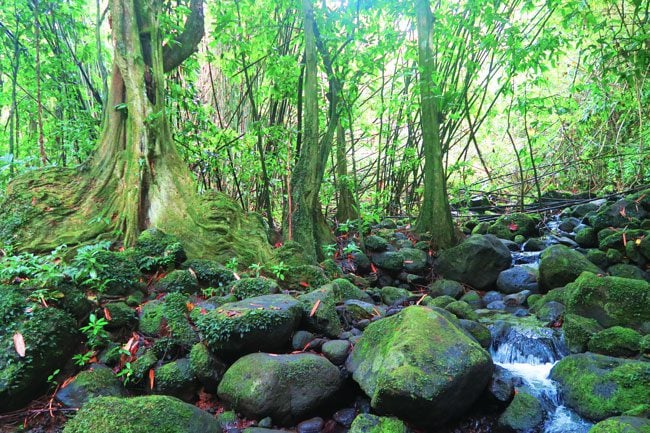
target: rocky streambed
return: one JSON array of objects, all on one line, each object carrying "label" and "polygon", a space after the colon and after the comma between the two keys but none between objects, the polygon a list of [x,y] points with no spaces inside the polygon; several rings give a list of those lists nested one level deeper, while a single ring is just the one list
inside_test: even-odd
[{"label": "rocky streambed", "polygon": [[101,245],[77,251],[73,259],[60,251],[41,258],[25,254],[3,257],[0,275],[5,284],[0,287],[0,418],[3,431],[16,431],[24,419],[35,414],[21,408],[44,393],[53,396],[38,423],[22,431],[105,432],[226,432],[267,433],[273,431],[379,433],[417,431],[446,432],[647,432],[650,427],[650,287],[647,270],[650,257],[650,190],[612,202],[593,202],[565,210],[551,226],[525,214],[508,214],[491,223],[470,222],[464,226],[469,236],[459,246],[439,253],[431,250],[426,236],[416,236],[388,220],[373,229],[362,244],[353,236],[340,237],[336,256],[317,265],[305,257],[299,245],[289,242],[277,249],[272,263],[223,265],[207,259],[187,260],[181,244],[155,229],[143,233],[134,250],[112,251]]}]

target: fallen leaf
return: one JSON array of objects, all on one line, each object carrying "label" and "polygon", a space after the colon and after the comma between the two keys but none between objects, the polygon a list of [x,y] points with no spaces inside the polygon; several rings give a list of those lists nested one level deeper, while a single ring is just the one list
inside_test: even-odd
[{"label": "fallen leaf", "polygon": [[233,272],[233,274],[236,280],[240,280],[242,278],[235,272]]},{"label": "fallen leaf", "polygon": [[622,217],[626,217],[626,211],[625,207],[624,207],[620,209],[619,213]]},{"label": "fallen leaf", "polygon": [[112,319],[110,312],[107,307],[104,307],[104,315],[106,319],[106,320],[111,321]]},{"label": "fallen leaf", "polygon": [[405,260],[404,259],[403,264],[413,264],[413,261],[411,260]]},{"label": "fallen leaf", "polygon": [[16,352],[17,352],[20,357],[25,357],[26,352],[26,348],[25,344],[24,339],[21,333],[18,332],[13,335],[13,339]]},{"label": "fallen leaf", "polygon": [[421,303],[427,295],[426,293],[422,295],[418,300],[415,305],[420,305]]},{"label": "fallen leaf", "polygon": [[304,281],[300,281],[299,284],[301,286],[307,288],[309,287],[309,283],[308,283]]},{"label": "fallen leaf", "polygon": [[320,305],[321,301],[319,298],[315,303],[310,312],[309,317],[313,317],[317,310]]},{"label": "fallen leaf", "polygon": [[373,273],[377,273],[377,269],[373,263],[370,264],[371,270]]},{"label": "fallen leaf", "polygon": [[514,231],[516,231],[518,228],[517,224],[513,222],[508,225],[509,230]]},{"label": "fallen leaf", "polygon": [[195,305],[193,303],[189,302],[187,302],[186,305],[187,310],[190,312],[195,308]]},{"label": "fallen leaf", "polygon": [[627,246],[627,242],[626,235],[624,232],[622,236],[623,241],[623,245],[626,247]]},{"label": "fallen leaf", "polygon": [[188,270],[192,276],[196,279],[197,277],[196,273],[191,267],[189,268],[188,269]]},{"label": "fallen leaf", "polygon": [[150,369],[149,372],[148,377],[149,375],[149,385],[151,390],[153,390],[154,387],[155,373],[154,369]]}]

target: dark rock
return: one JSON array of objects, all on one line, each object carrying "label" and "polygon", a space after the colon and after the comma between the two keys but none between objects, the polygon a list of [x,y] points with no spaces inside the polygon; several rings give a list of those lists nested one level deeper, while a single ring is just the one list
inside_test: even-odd
[{"label": "dark rock", "polygon": [[242,278],[231,283],[230,288],[230,292],[237,297],[238,300],[242,300],[257,296],[260,296],[274,294],[279,292],[279,287],[276,281],[269,278],[261,277],[254,277],[250,278]]},{"label": "dark rock", "polygon": [[371,235],[364,238],[366,248],[376,252],[386,251],[389,245],[388,241],[381,237],[376,235]]},{"label": "dark rock", "polygon": [[154,286],[154,290],[161,293],[173,293],[177,292],[189,294],[196,293],[199,289],[198,281],[195,275],[188,270],[174,270],[158,281]]},{"label": "dark rock", "polygon": [[371,261],[365,253],[361,252],[353,252],[352,255],[356,269],[361,275],[365,275],[371,272]]},{"label": "dark rock", "polygon": [[341,384],[339,370],[323,357],[311,354],[274,355],[263,353],[253,353],[240,358],[227,370],[218,388],[218,394],[220,398],[232,405],[234,409],[248,417],[255,418],[270,416],[278,423],[289,424],[311,413],[324,403],[330,400]]},{"label": "dark rock", "polygon": [[350,343],[345,340],[332,340],[323,344],[321,350],[324,356],[331,362],[335,365],[342,365],[347,358],[350,347]]},{"label": "dark rock", "polygon": [[320,333],[330,337],[336,337],[341,333],[342,329],[341,323],[336,308],[336,304],[340,299],[333,288],[328,285],[321,288],[299,296],[298,299],[301,304],[303,312],[302,317],[302,322],[305,328],[316,333]]},{"label": "dark rock", "polygon": [[397,272],[402,270],[403,265],[404,261],[404,257],[401,252],[393,251],[386,251],[377,253],[372,255],[372,260],[377,266],[390,272]]},{"label": "dark rock", "polygon": [[81,372],[70,382],[64,387],[59,389],[56,394],[57,400],[68,407],[81,408],[89,399],[101,396],[112,396],[117,397],[126,395],[126,391],[121,383],[110,368],[100,364],[92,364],[89,369]]},{"label": "dark rock", "polygon": [[547,246],[547,241],[543,239],[537,238],[531,238],[523,245],[523,249],[524,251],[533,252],[540,251],[544,250]]},{"label": "dark rock", "polygon": [[636,266],[628,264],[618,263],[620,264],[615,264],[609,267],[607,270],[610,275],[623,278],[635,279],[647,281],[650,281],[650,274]]},{"label": "dark rock", "polygon": [[182,265],[182,268],[194,273],[200,286],[204,288],[209,287],[215,288],[228,286],[233,281],[235,281],[235,277],[232,271],[218,263],[210,260],[202,259],[193,259],[185,261]]},{"label": "dark rock", "polygon": [[470,305],[463,301],[454,301],[443,307],[448,311],[452,313],[460,319],[478,320],[478,316]]},{"label": "dark rock", "polygon": [[488,230],[488,233],[495,235],[503,239],[513,240],[516,235],[521,235],[525,237],[535,236],[538,232],[535,220],[529,215],[521,213],[512,213],[514,214],[504,215],[500,217],[492,224]]},{"label": "dark rock", "polygon": [[482,301],[486,305],[495,301],[500,301],[503,299],[503,295],[500,293],[496,291],[489,291],[484,294]]},{"label": "dark rock", "polygon": [[191,349],[189,357],[191,370],[204,387],[207,392],[215,393],[219,382],[226,370],[226,365],[212,354],[203,343],[196,343]]},{"label": "dark rock", "polygon": [[564,332],[568,348],[573,353],[578,353],[586,351],[588,343],[592,336],[603,329],[596,320],[584,317],[574,314],[566,314],[563,323],[562,328]]},{"label": "dark rock", "polygon": [[439,425],[462,414],[476,400],[490,380],[493,367],[489,354],[442,314],[422,306],[414,306],[403,309],[402,313],[371,323],[355,346],[346,364],[354,379],[371,399],[372,407],[379,411],[391,413],[416,425],[427,426]]},{"label": "dark rock", "polygon": [[510,252],[496,237],[489,235],[472,235],[458,246],[442,251],[435,263],[435,271],[447,278],[465,283],[479,290],[484,290],[494,285],[499,273],[510,266],[512,259]]},{"label": "dark rock", "polygon": [[574,217],[568,217],[570,218],[565,218],[561,220],[560,224],[558,226],[559,229],[564,232],[569,233],[573,232],[576,227],[581,223],[579,219]]},{"label": "dark rock", "polygon": [[292,350],[301,350],[314,338],[314,334],[310,332],[303,330],[299,330],[292,336]]},{"label": "dark rock", "polygon": [[190,365],[190,359],[183,358],[160,366],[155,369],[155,382],[154,391],[159,394],[164,394],[173,396],[188,402],[194,400],[199,388],[199,383]]},{"label": "dark rock", "polygon": [[543,304],[543,305],[536,313],[537,318],[546,323],[554,323],[563,317],[566,308],[563,304],[555,301],[551,301]]},{"label": "dark rock", "polygon": [[575,239],[576,243],[582,247],[587,248],[592,248],[597,246],[598,242],[595,230],[591,227],[584,225],[582,227],[576,230],[576,234]]},{"label": "dark rock", "polygon": [[137,239],[135,246],[135,256],[138,266],[142,271],[149,272],[155,272],[158,268],[169,269],[178,266],[186,260],[187,256],[181,244],[175,236],[167,234],[162,231],[155,228],[151,228],[142,232]]},{"label": "dark rock", "polygon": [[300,423],[296,426],[297,433],[320,433],[323,428],[325,423],[323,419],[319,417],[315,417],[304,421]]},{"label": "dark rock", "polygon": [[479,294],[474,290],[468,290],[465,294],[461,296],[460,300],[468,304],[474,309],[479,309],[483,307],[483,302]]},{"label": "dark rock", "polygon": [[427,268],[428,264],[428,254],[424,251],[410,247],[403,247],[400,251],[404,259],[403,265],[405,270],[410,273],[414,273],[416,274],[424,272]]},{"label": "dark rock", "polygon": [[523,290],[521,292],[504,296],[503,301],[506,306],[513,307],[520,306],[525,304],[528,296],[532,293],[528,290]]},{"label": "dark rock", "polygon": [[489,329],[485,326],[477,321],[464,319],[460,319],[459,322],[460,326],[472,336],[483,348],[487,349],[491,346],[492,338]]},{"label": "dark rock", "polygon": [[106,327],[107,330],[116,330],[123,329],[127,331],[133,330],[137,325],[137,318],[133,309],[123,302],[117,302],[113,303],[109,303],[105,305],[105,309],[109,312],[110,318]]},{"label": "dark rock", "polygon": [[406,301],[412,294],[407,290],[394,287],[390,286],[386,286],[381,288],[381,294],[382,302],[387,305],[392,305],[398,302]]},{"label": "dark rock", "polygon": [[333,419],[339,424],[344,427],[349,428],[357,415],[357,411],[353,408],[346,408],[338,411],[333,414]]},{"label": "dark rock", "polygon": [[498,365],[495,365],[494,373],[490,382],[484,393],[484,398],[488,404],[493,404],[500,408],[504,408],[513,398],[515,394],[514,378],[508,370]]}]

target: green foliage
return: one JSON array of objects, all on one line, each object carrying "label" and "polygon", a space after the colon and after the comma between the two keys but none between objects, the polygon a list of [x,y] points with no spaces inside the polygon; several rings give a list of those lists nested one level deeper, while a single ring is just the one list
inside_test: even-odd
[{"label": "green foliage", "polygon": [[109,338],[108,332],[105,330],[105,326],[108,325],[108,321],[104,318],[99,318],[93,313],[91,313],[88,320],[88,324],[81,327],[79,330],[85,334],[88,346],[93,350],[102,347],[108,342]]},{"label": "green foliage", "polygon": [[278,280],[284,281],[286,272],[290,269],[289,268],[283,261],[280,261],[279,263],[269,266],[269,269]]}]

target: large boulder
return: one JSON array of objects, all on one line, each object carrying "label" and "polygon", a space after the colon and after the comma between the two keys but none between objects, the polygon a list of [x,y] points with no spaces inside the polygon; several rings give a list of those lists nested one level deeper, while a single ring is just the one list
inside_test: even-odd
[{"label": "large boulder", "polygon": [[626,416],[621,416],[619,417],[612,417],[598,423],[589,430],[589,433],[650,433],[650,419],[638,417]]},{"label": "large boulder", "polygon": [[445,278],[462,282],[480,290],[487,289],[494,285],[500,272],[510,267],[512,260],[511,253],[498,238],[492,235],[472,235],[459,245],[441,252],[435,263],[434,270]]},{"label": "large boulder", "polygon": [[500,426],[510,431],[521,432],[523,433],[533,431],[544,422],[545,415],[545,411],[538,399],[524,391],[518,391],[514,397],[510,404],[500,417],[498,421]]},{"label": "large boulder", "polygon": [[512,213],[514,214],[504,215],[498,218],[488,229],[488,233],[503,239],[514,240],[516,236],[520,235],[528,238],[528,237],[537,235],[539,231],[536,226],[536,222],[534,218],[527,214],[521,213]]},{"label": "large boulder", "polygon": [[219,397],[230,404],[237,411],[248,417],[257,418],[272,417],[275,422],[283,424],[293,423],[309,414],[332,398],[342,383],[338,368],[323,357],[307,353],[283,355],[278,355],[263,353],[253,353],[245,356],[236,361],[226,372],[218,388]]},{"label": "large boulder", "polygon": [[379,320],[369,325],[357,343],[346,364],[354,379],[371,399],[371,406],[379,412],[390,413],[417,426],[428,427],[442,424],[461,415],[480,395],[492,376],[493,365],[489,354],[447,318],[445,313],[419,306],[410,306],[394,316]]},{"label": "large boulder", "polygon": [[222,428],[212,415],[194,406],[172,397],[164,396],[147,396],[133,398],[101,397],[91,400],[79,411],[75,417],[66,424],[63,433],[149,433],[154,432],[185,433],[222,433]]},{"label": "large boulder", "polygon": [[594,319],[602,326],[606,328],[618,325],[635,329],[642,329],[644,322],[650,322],[650,283],[644,281],[617,277],[598,276],[591,273],[585,272],[574,283],[566,285],[564,297],[567,313]]},{"label": "large boulder", "polygon": [[567,405],[583,417],[595,421],[599,421],[609,417],[625,414],[648,414],[650,410],[650,363],[642,361],[628,360],[589,353],[567,356],[557,363],[551,371],[550,377],[559,383]]},{"label": "large boulder", "polygon": [[576,280],[581,273],[585,271],[591,272],[596,274],[604,272],[590,261],[582,254],[563,245],[558,244],[550,247],[542,252],[539,267],[539,278],[540,288],[545,292],[551,289],[564,286]]},{"label": "large boulder", "polygon": [[498,290],[503,293],[510,294],[520,293],[523,290],[529,290],[533,293],[538,293],[538,288],[537,275],[532,269],[521,266],[516,266],[505,270],[500,273],[499,274],[496,282]]},{"label": "large boulder", "polygon": [[300,301],[288,295],[279,294],[254,297],[240,302],[228,303],[201,316],[197,322],[197,327],[213,353],[224,358],[233,358],[248,353],[259,351],[277,352],[289,345],[291,336],[299,323],[303,313]]}]

